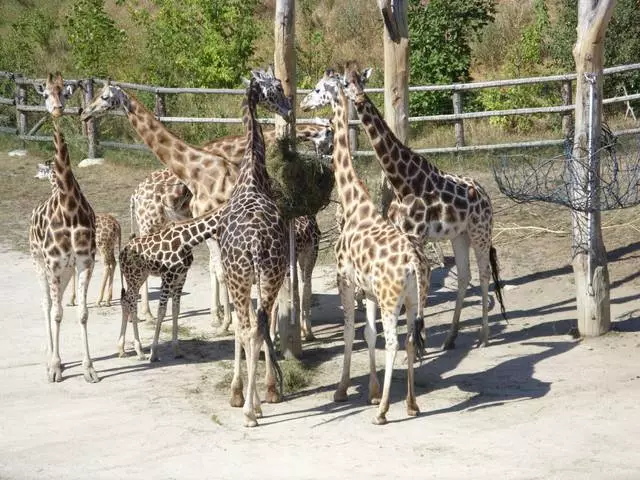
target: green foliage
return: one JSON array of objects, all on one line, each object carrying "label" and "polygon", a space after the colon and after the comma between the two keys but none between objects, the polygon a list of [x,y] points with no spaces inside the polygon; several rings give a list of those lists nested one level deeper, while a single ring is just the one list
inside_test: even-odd
[{"label": "green foliage", "polygon": [[[543,75],[551,73],[545,64],[545,60],[548,56],[548,38],[550,27],[550,22],[545,0],[533,0],[534,14],[531,22],[523,28],[519,41],[507,50],[505,61],[500,70],[501,77],[509,78]],[[478,100],[486,110],[503,110],[530,107],[540,107],[556,105],[560,97],[557,91],[545,84],[534,84],[510,87],[485,89],[479,91]],[[535,117],[529,116],[509,116],[505,117],[491,117],[490,124],[498,125],[510,131],[528,132],[534,125]]]},{"label": "green foliage", "polygon": [[[411,84],[443,84],[468,81],[471,62],[471,43],[484,26],[493,20],[495,9],[495,0],[432,0],[427,3],[417,0],[409,0],[409,13]],[[410,106],[411,114],[431,114],[451,112],[452,106],[449,94],[445,92],[415,94],[411,95]]]},{"label": "green foliage", "polygon": [[[604,45],[604,55],[607,66],[612,66],[640,62],[640,10],[637,0],[618,0],[606,33]],[[572,53],[573,47],[577,38],[577,18],[578,4],[577,0],[558,0],[558,21],[553,31],[551,47],[551,54],[555,62],[566,71],[575,71],[575,63]],[[640,91],[640,76],[637,72],[619,76],[615,82],[609,81],[605,83],[604,87],[606,95],[615,95],[617,87],[624,84],[630,93]]]},{"label": "green foliage", "polygon": [[52,37],[56,26],[54,20],[41,9],[33,9],[25,12],[13,23],[6,39],[0,43],[0,68],[4,70],[16,71],[24,73],[33,73],[42,54],[50,50]]},{"label": "green foliage", "polygon": [[125,31],[118,28],[113,20],[104,10],[105,0],[74,0],[70,13],[67,17],[65,28],[71,49],[71,53],[75,67],[80,74],[95,76],[107,76],[113,74],[113,66],[121,64],[123,55],[121,51],[127,38]]},{"label": "green foliage", "polygon": [[132,13],[138,25],[146,30],[146,47],[143,61],[145,74],[141,81],[171,86],[212,87],[226,87],[237,86],[240,78],[248,69],[248,61],[254,50],[253,43],[258,33],[258,27],[253,16],[258,0],[152,0],[153,9],[143,8],[132,9]]}]

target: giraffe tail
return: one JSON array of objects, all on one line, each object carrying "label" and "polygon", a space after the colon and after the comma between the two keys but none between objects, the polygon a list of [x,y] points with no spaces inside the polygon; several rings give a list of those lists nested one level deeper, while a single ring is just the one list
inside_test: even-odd
[{"label": "giraffe tail", "polygon": [[[425,326],[423,315],[424,304],[423,297],[428,292],[422,292],[422,269],[419,261],[417,261],[412,263],[416,285],[415,287],[416,297],[414,300],[417,306],[416,311],[416,317],[414,321],[412,336],[417,358],[421,361],[423,356],[425,347],[424,338],[422,334]],[[427,270],[427,274],[429,275],[429,270]],[[429,269],[428,264],[426,269]]]},{"label": "giraffe tail", "polygon": [[131,232],[129,238],[130,239],[132,239],[136,237],[135,227],[136,227],[135,217],[134,213],[136,204],[135,195],[131,195],[130,200],[129,211],[130,209],[130,218]]},{"label": "giraffe tail", "polygon": [[501,283],[499,276],[499,269],[496,249],[492,245],[490,248],[490,263],[492,272],[492,276],[494,281],[494,287],[497,298],[500,304],[502,317],[507,321],[508,321],[506,314],[503,298],[503,291]]}]

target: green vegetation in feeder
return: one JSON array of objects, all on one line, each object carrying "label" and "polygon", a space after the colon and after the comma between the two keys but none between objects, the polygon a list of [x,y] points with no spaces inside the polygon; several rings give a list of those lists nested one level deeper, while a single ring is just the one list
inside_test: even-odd
[{"label": "green vegetation in feeder", "polygon": [[271,180],[276,202],[284,216],[288,219],[306,215],[314,215],[329,204],[334,181],[333,171],[327,164],[322,162],[315,153],[305,153],[292,150],[290,138],[282,138],[266,150],[266,167]]}]

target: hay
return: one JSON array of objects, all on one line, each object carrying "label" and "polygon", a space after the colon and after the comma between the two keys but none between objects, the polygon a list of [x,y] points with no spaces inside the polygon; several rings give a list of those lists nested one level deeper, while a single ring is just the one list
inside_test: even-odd
[{"label": "hay", "polygon": [[272,186],[276,202],[286,219],[290,219],[305,215],[315,215],[329,204],[334,181],[333,172],[327,164],[322,162],[315,153],[304,153],[291,150],[291,141],[287,138],[279,140],[266,150],[266,165],[268,173],[272,181]]}]

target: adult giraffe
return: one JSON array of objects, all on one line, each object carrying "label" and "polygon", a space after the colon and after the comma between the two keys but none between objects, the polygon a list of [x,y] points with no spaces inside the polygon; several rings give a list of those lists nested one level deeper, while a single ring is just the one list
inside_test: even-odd
[{"label": "adult giraffe", "polygon": [[493,274],[495,292],[501,307],[502,316],[506,319],[505,310],[500,282],[496,250],[492,245],[493,212],[490,198],[484,188],[471,178],[454,175],[442,171],[398,140],[364,91],[364,84],[372,69],[366,69],[361,74],[356,63],[347,64],[344,77],[346,96],[352,100],[379,162],[394,190],[396,198],[389,210],[389,218],[403,231],[417,236],[424,240],[449,239],[452,243],[458,275],[458,292],[451,328],[444,344],[445,349],[454,348],[459,326],[462,305],[471,276],[469,261],[469,249],[473,248],[478,266],[482,295],[482,326],[479,342],[480,347],[488,345],[489,332],[488,319],[488,290],[490,278]]}]

